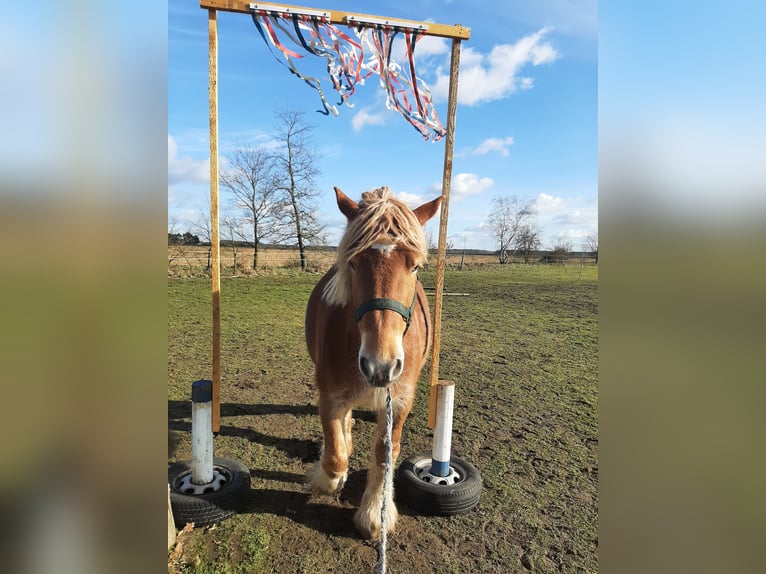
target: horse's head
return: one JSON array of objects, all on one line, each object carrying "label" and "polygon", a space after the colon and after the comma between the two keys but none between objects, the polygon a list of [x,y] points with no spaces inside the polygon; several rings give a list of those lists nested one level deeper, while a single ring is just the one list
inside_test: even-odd
[{"label": "horse's head", "polygon": [[348,228],[339,248],[339,271],[347,283],[347,300],[353,307],[361,337],[358,359],[359,370],[371,386],[384,387],[398,379],[403,372],[405,359],[403,338],[409,328],[416,301],[417,273],[426,260],[427,252],[422,226],[438,211],[442,196],[413,210],[391,196],[386,188],[363,194],[363,200],[358,204],[335,187],[339,209],[348,218]]}]

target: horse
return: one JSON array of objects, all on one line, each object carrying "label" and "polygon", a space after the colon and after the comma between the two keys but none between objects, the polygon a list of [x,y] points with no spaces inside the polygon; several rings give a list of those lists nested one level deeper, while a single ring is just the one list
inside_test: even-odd
[{"label": "horse", "polygon": [[[398,457],[403,424],[412,407],[417,381],[430,349],[431,325],[426,295],[418,279],[418,270],[426,263],[428,251],[422,227],[437,211],[443,198],[439,197],[412,210],[392,195],[388,186],[365,192],[358,204],[334,187],[338,208],[348,221],[338,248],[336,263],[319,281],[310,295],[305,318],[306,345],[314,366],[314,381],[319,393],[318,409],[324,436],[319,459],[307,475],[309,488],[314,494],[338,495],[347,480],[349,458],[352,452],[352,408],[366,407],[376,412],[377,424],[365,490],[360,505],[353,518],[354,525],[363,537],[375,540],[380,539],[385,470],[386,392],[390,390],[393,419],[392,438],[392,463]],[[393,485],[387,484],[387,532],[394,532],[398,514],[393,499]]]}]

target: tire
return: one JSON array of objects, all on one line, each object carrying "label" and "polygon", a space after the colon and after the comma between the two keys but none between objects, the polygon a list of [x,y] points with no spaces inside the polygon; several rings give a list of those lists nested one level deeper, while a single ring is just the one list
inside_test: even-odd
[{"label": "tire", "polygon": [[242,464],[230,459],[214,457],[213,462],[214,469],[225,476],[227,480],[219,490],[202,494],[185,494],[179,490],[182,479],[191,472],[191,461],[185,461],[172,464],[168,466],[168,482],[170,486],[171,505],[175,524],[180,528],[193,521],[196,527],[209,526],[233,515],[242,510],[247,499],[251,482],[249,470]]},{"label": "tire", "polygon": [[472,464],[455,456],[451,456],[450,465],[459,476],[459,481],[451,485],[441,485],[422,480],[417,473],[419,469],[430,468],[431,458],[431,453],[419,453],[406,459],[400,464],[397,475],[396,488],[397,499],[404,502],[413,509],[422,514],[441,516],[448,516],[465,512],[475,507],[480,499],[482,484],[481,474]]}]

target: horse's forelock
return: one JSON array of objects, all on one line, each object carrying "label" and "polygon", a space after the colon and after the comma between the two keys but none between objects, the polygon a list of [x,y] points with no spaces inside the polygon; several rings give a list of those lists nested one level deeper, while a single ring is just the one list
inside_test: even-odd
[{"label": "horse's forelock", "polygon": [[343,305],[350,300],[350,274],[347,262],[376,243],[391,243],[419,252],[423,258],[427,258],[428,253],[425,239],[421,225],[414,213],[402,202],[394,198],[387,186],[362,193],[362,198],[359,203],[359,212],[348,224],[337,249],[336,272],[326,286],[322,297],[328,304]]}]

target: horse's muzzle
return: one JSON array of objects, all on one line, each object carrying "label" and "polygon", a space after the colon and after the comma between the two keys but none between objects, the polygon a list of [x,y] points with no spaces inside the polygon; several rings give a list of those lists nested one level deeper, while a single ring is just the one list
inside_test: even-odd
[{"label": "horse's muzzle", "polygon": [[404,364],[402,359],[397,358],[390,362],[381,363],[360,355],[359,360],[359,367],[360,371],[370,385],[374,387],[385,387],[398,379],[402,373]]}]

